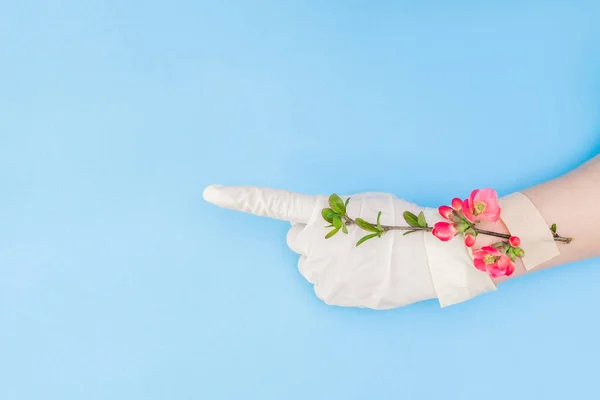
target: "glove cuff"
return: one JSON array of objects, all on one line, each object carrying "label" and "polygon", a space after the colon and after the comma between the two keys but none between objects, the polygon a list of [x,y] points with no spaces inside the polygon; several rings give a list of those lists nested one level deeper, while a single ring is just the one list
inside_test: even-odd
[{"label": "glove cuff", "polygon": [[[465,301],[484,293],[496,290],[496,285],[488,274],[478,270],[474,267],[472,254],[470,249],[464,245],[462,236],[458,236],[445,243],[429,233],[425,233],[424,241],[428,265],[434,287],[441,307],[444,307]],[[432,225],[439,221],[443,220],[436,209],[425,209],[424,213],[427,221]]]},{"label": "glove cuff", "polygon": [[527,271],[559,255],[560,251],[554,239],[549,226],[534,204],[530,201],[528,197],[522,193],[516,192],[500,199],[499,201],[502,211],[502,220],[509,230],[511,234],[519,237],[521,241],[521,247],[525,248],[527,252],[525,257],[521,259]]}]

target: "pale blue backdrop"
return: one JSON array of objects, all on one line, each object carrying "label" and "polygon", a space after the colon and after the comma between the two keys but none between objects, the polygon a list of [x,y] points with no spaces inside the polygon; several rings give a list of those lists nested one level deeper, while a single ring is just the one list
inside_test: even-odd
[{"label": "pale blue backdrop", "polygon": [[557,399],[598,397],[600,260],[591,260],[527,276],[501,286],[501,291],[443,310],[433,301],[386,312],[329,307],[320,302],[296,269],[297,257],[285,245],[286,224],[217,208],[202,201],[201,192],[207,184],[255,184],[311,193],[387,191],[431,207],[477,187],[490,186],[505,194],[557,176],[600,152],[600,1],[294,1],[244,2],[212,1],[24,0],[2,3],[0,16],[0,400],[151,399]]}]

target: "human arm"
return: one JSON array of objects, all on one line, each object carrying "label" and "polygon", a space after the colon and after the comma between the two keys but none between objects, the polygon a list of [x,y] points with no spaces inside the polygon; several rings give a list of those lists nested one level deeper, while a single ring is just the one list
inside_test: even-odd
[{"label": "human arm", "polygon": [[[549,227],[555,222],[560,233],[575,239],[571,243],[567,244],[558,243],[559,255],[527,271],[519,257],[515,261],[515,272],[510,276],[504,276],[493,279],[498,283],[529,273],[547,268],[580,260],[600,256],[600,213],[594,211],[600,206],[600,154],[576,169],[560,177],[523,190],[522,193],[528,197],[543,217]],[[486,220],[480,224],[480,228],[503,233],[510,233],[503,220],[494,223]],[[497,241],[491,236],[479,235],[476,242],[475,248],[491,244]]]},{"label": "human arm", "polygon": [[[326,196],[310,196],[280,190],[252,187],[229,187],[211,186],[203,193],[206,200],[223,207],[289,221],[293,223],[287,238],[288,246],[300,255],[299,270],[315,287],[315,293],[328,304],[374,308],[378,309],[399,307],[413,302],[437,297],[442,306],[457,303],[494,289],[496,284],[508,279],[504,277],[491,279],[486,273],[475,269],[466,248],[458,236],[447,242],[441,242],[429,232],[422,231],[405,236],[399,231],[392,231],[357,248],[353,244],[365,233],[355,225],[350,226],[348,235],[339,234],[325,240],[326,223],[321,216],[321,210],[328,206]],[[541,215],[537,228],[550,239],[545,242],[554,243],[548,229],[555,222],[561,235],[575,238],[570,244],[559,243],[554,253],[541,264],[530,266],[535,246],[525,247],[525,256],[532,271],[576,260],[600,255],[599,234],[596,227],[600,221],[592,211],[600,198],[600,156],[561,178],[522,191]],[[442,218],[436,209],[426,209],[386,193],[365,193],[351,196],[347,214],[374,222],[379,211],[383,211],[382,225],[405,225],[401,214],[407,210],[417,214],[423,209],[431,226]],[[513,234],[501,218],[498,222],[482,221],[478,228],[500,233]],[[495,243],[499,238],[482,234],[477,236],[475,248]],[[526,270],[521,260],[516,258],[516,271],[510,277],[522,275]]]}]

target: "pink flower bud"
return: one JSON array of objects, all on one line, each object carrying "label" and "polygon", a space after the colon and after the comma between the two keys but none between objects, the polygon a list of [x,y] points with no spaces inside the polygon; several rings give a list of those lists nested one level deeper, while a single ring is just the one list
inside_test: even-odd
[{"label": "pink flower bud", "polygon": [[511,236],[509,239],[509,244],[513,247],[518,247],[520,244],[520,238],[516,236]]},{"label": "pink flower bud", "polygon": [[455,198],[453,199],[451,204],[453,209],[457,211],[461,211],[462,207],[462,200],[459,198]]},{"label": "pink flower bud", "polygon": [[452,239],[456,234],[456,229],[454,225],[450,223],[441,221],[443,222],[437,222],[434,226],[432,230],[432,234],[442,241],[448,241]]},{"label": "pink flower bud", "polygon": [[453,212],[453,210],[451,207],[444,205],[443,205],[439,207],[438,210],[441,216],[446,219],[450,219],[451,216]]},{"label": "pink flower bud", "polygon": [[468,234],[466,235],[465,236],[465,240],[464,242],[467,247],[472,247],[475,243],[476,238],[472,235]]}]

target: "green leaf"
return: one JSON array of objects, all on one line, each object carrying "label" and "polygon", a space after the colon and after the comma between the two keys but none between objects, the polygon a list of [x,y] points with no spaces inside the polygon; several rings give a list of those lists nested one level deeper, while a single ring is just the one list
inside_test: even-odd
[{"label": "green leaf", "polygon": [[555,223],[553,225],[552,223],[551,230],[555,235],[557,230],[557,226]]},{"label": "green leaf", "polygon": [[375,232],[379,232],[378,228],[376,227],[372,224],[366,221],[361,218],[356,218],[355,221],[358,226],[362,229],[368,231]]},{"label": "green leaf", "polygon": [[330,228],[335,226],[331,224],[326,226],[324,227],[326,228]]},{"label": "green leaf", "polygon": [[348,197],[345,202],[344,204],[346,208],[347,207],[350,201],[350,197]]},{"label": "green leaf", "polygon": [[334,235],[339,231],[339,228],[336,228],[332,230],[325,236],[325,239],[328,239]]},{"label": "green leaf", "polygon": [[360,239],[356,244],[357,247],[366,241],[375,237],[379,236],[379,233],[375,233],[364,236]]},{"label": "green leaf", "polygon": [[409,211],[405,211],[403,214],[403,216],[406,222],[412,227],[418,227],[420,226],[418,222],[418,217],[414,214]]},{"label": "green leaf", "polygon": [[403,236],[405,236],[412,233],[417,232],[419,231],[416,230],[410,230],[405,232],[404,231]]},{"label": "green leaf", "polygon": [[335,227],[339,229],[340,228],[342,227],[343,223],[341,217],[339,215],[335,215],[337,216],[333,217],[333,221],[332,222]]},{"label": "green leaf", "polygon": [[330,223],[332,223],[333,216],[337,214],[330,208],[324,208],[321,213],[323,218],[323,219]]},{"label": "green leaf", "polygon": [[423,211],[421,211],[418,216],[417,221],[420,227],[427,227],[427,223],[425,219],[425,217]]},{"label": "green leaf", "polygon": [[346,208],[342,199],[336,194],[332,194],[329,198],[329,204],[332,210],[341,215],[345,215],[346,213]]},{"label": "green leaf", "polygon": [[379,231],[383,231],[383,229],[381,225],[380,220],[382,214],[381,210],[379,213],[378,211],[377,222],[377,228]]},{"label": "green leaf", "polygon": [[344,234],[348,234],[348,230],[345,224],[344,226],[343,224],[342,229]]}]

